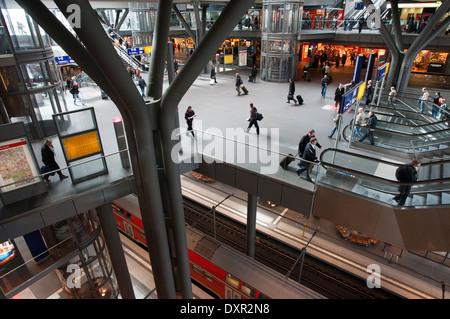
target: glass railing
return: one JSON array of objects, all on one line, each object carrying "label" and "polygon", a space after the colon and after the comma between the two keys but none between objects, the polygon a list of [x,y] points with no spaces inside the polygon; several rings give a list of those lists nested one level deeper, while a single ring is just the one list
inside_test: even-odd
[{"label": "glass railing", "polygon": [[[220,132],[194,130],[195,137],[189,132],[182,133],[177,135],[178,141],[177,147],[182,151],[174,150],[172,152],[175,162],[179,162],[190,163],[194,162],[201,163],[203,154],[203,161],[210,163],[214,162],[231,164],[250,171],[284,182],[306,188],[312,190],[317,175],[318,163],[306,161],[296,154],[297,150],[293,150],[293,154],[286,154],[279,151],[279,143],[278,134],[275,130],[261,129],[262,134],[258,136],[252,133],[245,133],[242,128],[228,129],[225,136]],[[299,162],[305,163],[305,171],[298,176],[296,170],[300,168]],[[289,156],[290,161],[285,169],[281,167],[280,163]]]},{"label": "glass railing", "polygon": [[[133,173],[131,168],[122,164],[123,157],[129,150],[120,151],[101,156],[97,156],[93,159],[85,159],[71,165],[63,167],[57,170],[52,171],[50,174],[56,173],[60,171],[69,177],[69,169],[76,169],[78,174],[89,173],[90,178],[82,182],[77,182],[76,186],[67,187],[65,183],[70,183],[70,178],[65,179],[60,182],[57,174],[49,178],[50,182],[46,183],[48,190],[56,189],[51,194],[51,202],[77,195],[81,191],[97,187],[98,186],[104,186],[105,183],[112,183],[123,178],[133,178]],[[35,174],[37,175],[26,177],[17,177],[14,181],[6,183],[0,186],[0,192],[5,193],[11,191],[16,191],[22,187],[36,183],[45,183],[44,178],[46,174]],[[92,169],[92,162],[98,162],[100,158],[104,158],[108,169],[108,173],[101,172],[96,176]]]},{"label": "glass railing", "polygon": [[390,205],[397,205],[393,198],[398,192],[399,185],[411,185],[411,195],[406,202],[404,206],[411,207],[442,205],[450,204],[450,161],[442,161],[423,163],[418,170],[418,174],[419,180],[414,183],[401,183],[396,180],[395,173],[400,164],[378,159],[368,156],[335,149],[325,149],[320,156],[320,164],[319,174],[317,177],[317,183],[352,193],[356,196],[363,197]]},{"label": "glass railing", "polygon": [[[12,255],[11,258],[16,258],[15,267],[0,276],[0,289],[4,295],[12,294],[14,295],[18,293],[23,289],[30,285],[29,281],[34,277],[42,273],[43,269],[52,267],[52,265],[59,263],[63,260],[72,258],[78,255],[78,250],[71,236],[64,239],[59,243],[28,260],[23,260],[17,248],[14,248],[13,253],[16,255]],[[39,264],[36,263],[36,260],[40,260]],[[13,296],[7,297],[12,298]]]}]

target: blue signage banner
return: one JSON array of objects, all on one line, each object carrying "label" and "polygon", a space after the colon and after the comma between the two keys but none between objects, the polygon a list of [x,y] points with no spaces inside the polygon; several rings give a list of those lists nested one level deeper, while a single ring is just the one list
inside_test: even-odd
[{"label": "blue signage banner", "polygon": [[381,81],[386,74],[389,67],[389,63],[385,63],[385,64],[378,68],[378,73],[376,79],[377,81]]},{"label": "blue signage banner", "polygon": [[369,55],[368,60],[365,77],[364,81],[367,82],[372,79],[373,71],[373,67],[374,69],[375,63],[376,55],[372,53],[372,54]]},{"label": "blue signage banner", "polygon": [[341,99],[340,107],[339,112],[341,114],[345,113],[350,110],[355,103],[359,100],[361,99],[364,94],[365,88],[365,82],[361,82],[357,84],[353,87],[353,88],[342,96]]},{"label": "blue signage banner", "polygon": [[135,47],[137,48],[131,48],[127,49],[128,55],[137,55],[144,54],[144,49],[142,48]]},{"label": "blue signage banner", "polygon": [[365,56],[359,55],[356,58],[354,66],[354,70],[352,79],[354,82],[355,83],[359,83],[360,81],[361,73],[364,57]]},{"label": "blue signage banner", "polygon": [[60,57],[55,57],[55,61],[57,65],[76,64],[74,63],[76,62],[69,57],[70,56],[58,56]]}]

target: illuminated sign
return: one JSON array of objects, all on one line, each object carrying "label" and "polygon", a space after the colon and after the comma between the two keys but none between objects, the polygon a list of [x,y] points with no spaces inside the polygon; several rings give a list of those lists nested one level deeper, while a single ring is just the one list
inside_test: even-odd
[{"label": "illuminated sign", "polygon": [[63,143],[68,160],[71,160],[88,156],[101,152],[100,142],[98,135],[96,131],[93,132],[85,133],[63,139]]},{"label": "illuminated sign", "polygon": [[233,55],[225,55],[224,58],[224,63],[227,64],[232,64],[233,62]]}]

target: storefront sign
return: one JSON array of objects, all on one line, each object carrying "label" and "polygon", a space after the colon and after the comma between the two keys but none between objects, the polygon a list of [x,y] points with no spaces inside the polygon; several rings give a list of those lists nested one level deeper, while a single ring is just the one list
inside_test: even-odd
[{"label": "storefront sign", "polygon": [[427,72],[439,73],[443,73],[444,71],[444,64],[442,63],[436,63],[430,62],[427,69]]}]

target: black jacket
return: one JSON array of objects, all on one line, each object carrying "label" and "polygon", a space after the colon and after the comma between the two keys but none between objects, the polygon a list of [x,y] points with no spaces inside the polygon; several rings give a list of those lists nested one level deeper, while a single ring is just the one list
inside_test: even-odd
[{"label": "black jacket", "polygon": [[[307,144],[310,142],[311,136],[310,138],[309,134],[306,134],[306,135],[302,137],[299,143],[298,150],[299,155],[302,156]],[[322,146],[317,141],[316,146],[320,148],[322,147]]]},{"label": "black jacket", "polygon": [[295,91],[295,84],[293,80],[291,83],[290,81],[289,88],[289,93],[290,95],[294,95]]},{"label": "black jacket", "polygon": [[372,128],[370,129],[376,128],[377,124],[377,118],[375,114],[374,114],[368,118],[367,123],[367,127]]},{"label": "black jacket", "polygon": [[235,86],[241,86],[239,85],[243,84],[243,82],[240,76],[237,76],[236,79]]},{"label": "black jacket", "polygon": [[316,154],[315,146],[314,148],[312,144],[311,146],[311,143],[308,143],[306,146],[305,150],[302,156],[302,159],[312,162],[313,162],[317,159]]},{"label": "black jacket", "polygon": [[257,120],[257,111],[256,107],[252,107],[250,111],[250,116],[251,120]]},{"label": "black jacket", "polygon": [[407,183],[408,182],[416,182],[418,179],[417,173],[418,175],[418,173],[415,167],[410,164],[408,164],[407,163],[406,168],[404,175],[404,178],[402,178],[398,181]]},{"label": "black jacket", "polygon": [[56,162],[54,158],[55,156],[53,150],[46,144],[44,144],[41,149],[42,162],[47,166],[52,167],[58,167]]},{"label": "black jacket", "polygon": [[195,113],[191,108],[191,111],[186,111],[185,115],[185,119],[188,121],[193,121],[193,118],[192,118],[195,114]]}]

